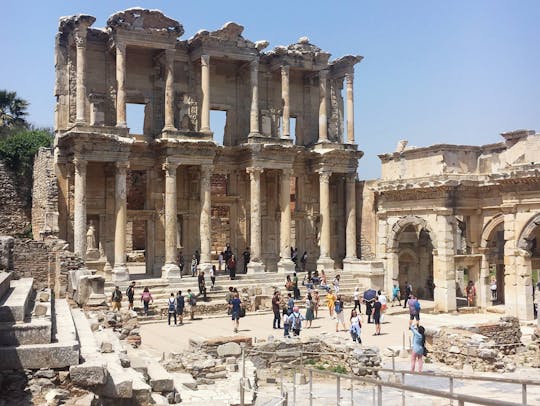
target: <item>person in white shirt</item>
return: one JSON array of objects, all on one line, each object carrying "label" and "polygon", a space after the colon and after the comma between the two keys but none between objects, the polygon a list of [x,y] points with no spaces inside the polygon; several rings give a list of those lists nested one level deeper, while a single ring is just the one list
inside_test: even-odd
[{"label": "person in white shirt", "polygon": [[362,342],[360,335],[361,337],[361,319],[355,309],[352,309],[350,318],[351,326],[350,331],[352,339],[354,342],[358,342],[360,345]]},{"label": "person in white shirt", "polygon": [[334,290],[336,295],[339,294],[340,286],[340,274],[336,275],[333,281]]},{"label": "person in white shirt", "polygon": [[361,313],[360,296],[359,287],[356,287],[353,294],[354,305],[354,309],[352,310],[356,310],[358,306],[358,312]]},{"label": "person in white shirt", "polygon": [[383,322],[385,313],[387,308],[387,298],[385,294],[380,289],[378,292],[378,300],[381,304],[381,317],[380,319],[381,323]]}]

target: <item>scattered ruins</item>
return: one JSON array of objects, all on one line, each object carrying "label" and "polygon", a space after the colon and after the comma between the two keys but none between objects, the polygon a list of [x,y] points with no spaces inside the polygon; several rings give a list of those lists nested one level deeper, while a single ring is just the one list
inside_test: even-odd
[{"label": "scattered ruins", "polygon": [[[163,365],[155,360],[138,361],[125,349],[142,343],[136,312],[113,313],[107,310],[107,300],[115,283],[124,291],[130,280],[130,261],[143,264],[145,282],[156,296],[155,313],[162,309],[170,291],[192,286],[180,276],[179,257],[183,256],[187,275],[192,254],[200,252],[200,271],[208,271],[228,243],[243,267],[241,253],[248,249],[251,259],[237,286],[252,310],[268,307],[270,294],[283,283],[284,274],[295,271],[291,247],[308,254],[307,269],[325,270],[330,277],[341,271],[344,298],[349,299],[354,286],[392,291],[393,285],[411,283],[419,298],[434,301],[435,312],[452,312],[465,305],[465,283],[474,281],[477,293],[472,311],[497,310],[511,316],[496,326],[512,325],[508,332],[499,334],[500,327],[481,326],[459,341],[454,330],[437,331],[434,345],[441,354],[452,341],[456,350],[438,360],[449,363],[468,363],[464,349],[473,346],[480,355],[476,365],[484,370],[511,370],[491,343],[516,337],[520,320],[533,320],[533,281],[540,269],[540,135],[528,129],[502,133],[503,142],[483,146],[441,145],[417,148],[400,141],[395,152],[379,155],[383,166],[381,180],[358,181],[357,164],[362,155],[355,140],[353,83],[355,66],[363,57],[350,55],[335,59],[304,37],[296,43],[267,50],[268,42],[244,39],[242,26],[231,22],[214,31],[202,30],[185,40],[183,25],[158,11],[135,8],[112,14],[104,28],[93,28],[95,18],[86,14],[60,18],[55,51],[56,81],[55,140],[53,149],[41,149],[35,159],[32,220],[19,207],[12,178],[0,161],[0,184],[3,190],[0,234],[22,234],[31,223],[34,240],[0,237],[0,352],[4,369],[65,368],[62,375],[50,372],[26,375],[38,395],[44,377],[63,383],[67,380],[91,391],[87,405],[94,402],[94,392],[106,400],[128,398],[140,403],[179,403],[181,390],[189,401],[198,399],[193,386],[226,377],[238,381],[238,348],[215,359],[214,348],[204,357],[207,368],[192,368],[197,359],[174,354]],[[381,365],[378,350],[347,345],[346,369],[360,375],[362,367]],[[283,341],[256,344],[273,356],[248,361],[268,365],[279,364]],[[217,290],[198,308],[201,313],[224,311],[223,291]],[[139,108],[143,120],[140,133],[135,132],[130,108]],[[329,340],[300,343],[328,350]],[[63,400],[70,392],[56,391],[51,402]],[[538,344],[531,343],[529,359],[539,355]],[[214,117],[224,118],[224,129],[218,128]],[[256,368],[250,363],[249,373],[256,376]]]}]

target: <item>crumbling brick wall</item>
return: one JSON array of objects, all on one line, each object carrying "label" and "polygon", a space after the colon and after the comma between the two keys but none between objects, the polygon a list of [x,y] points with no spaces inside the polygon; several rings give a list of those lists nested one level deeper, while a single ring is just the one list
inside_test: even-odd
[{"label": "crumbling brick wall", "polygon": [[30,213],[25,210],[26,205],[17,188],[17,179],[15,175],[6,165],[1,159],[0,162],[0,235],[6,235],[17,236],[25,234],[29,230],[30,222]]},{"label": "crumbling brick wall", "polygon": [[35,158],[34,164],[33,179],[34,177],[32,196],[32,231],[34,239],[40,240],[49,235],[57,235],[58,231],[58,189],[57,180],[54,168],[54,160],[53,153],[51,148],[40,148]]}]

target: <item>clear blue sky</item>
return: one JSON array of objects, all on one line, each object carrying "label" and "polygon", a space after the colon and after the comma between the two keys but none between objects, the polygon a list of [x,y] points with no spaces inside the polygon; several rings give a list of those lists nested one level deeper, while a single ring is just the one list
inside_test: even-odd
[{"label": "clear blue sky", "polygon": [[3,55],[0,65],[0,89],[12,90],[30,102],[30,121],[39,126],[52,126],[54,117],[54,38],[60,16],[87,13],[97,17],[95,27],[104,27],[107,17],[116,11],[135,6],[157,8],[183,24],[186,32],[182,38],[187,39],[200,29],[216,29],[229,20],[245,25],[244,37],[254,41],[264,39],[270,41],[270,47],[289,44],[306,35],[316,44],[336,57],[348,54],[360,54],[366,58],[356,67],[355,92],[356,141],[366,154],[360,163],[359,174],[362,179],[379,177],[380,164],[376,154],[394,151],[398,139],[409,139],[409,145],[424,146],[437,143],[484,144],[501,141],[500,132],[521,128],[540,130],[540,1],[463,0],[441,1],[237,1],[108,1],[102,0],[40,1],[2,1],[2,21],[0,27]]}]

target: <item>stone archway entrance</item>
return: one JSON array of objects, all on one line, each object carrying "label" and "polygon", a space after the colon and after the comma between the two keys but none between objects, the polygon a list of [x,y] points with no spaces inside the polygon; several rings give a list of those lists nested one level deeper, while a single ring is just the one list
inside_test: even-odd
[{"label": "stone archway entrance", "polygon": [[[492,220],[496,222],[486,230],[487,233],[486,238],[483,242],[485,245],[484,249],[486,273],[487,279],[485,282],[489,288],[487,303],[498,304],[505,304],[505,275],[504,252],[504,247],[505,243],[504,236],[504,224],[502,216],[500,220]],[[491,292],[491,286],[494,282],[497,288],[494,295]]]},{"label": "stone archway entrance", "polygon": [[517,306],[518,315],[525,319],[531,319],[534,315],[533,294],[538,295],[540,293],[534,290],[533,284],[535,280],[532,275],[538,276],[540,265],[540,212],[533,217],[529,221],[521,233],[517,245],[519,255],[516,259],[516,273],[515,278]]}]

